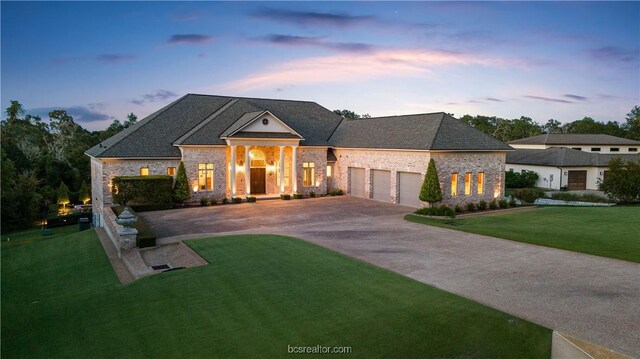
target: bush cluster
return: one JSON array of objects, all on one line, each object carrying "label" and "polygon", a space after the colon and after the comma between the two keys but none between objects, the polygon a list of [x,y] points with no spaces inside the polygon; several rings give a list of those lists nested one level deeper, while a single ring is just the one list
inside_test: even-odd
[{"label": "bush cluster", "polygon": [[523,189],[518,189],[513,192],[512,200],[514,198],[519,200],[523,203],[529,205],[534,203],[536,199],[544,197],[544,191],[534,188],[521,188]]},{"label": "bush cluster", "polygon": [[523,170],[522,172],[516,172],[511,170],[506,172],[505,182],[506,188],[525,188],[534,187],[536,182],[539,178],[538,174],[534,171]]},{"label": "bush cluster", "polygon": [[446,216],[454,218],[455,214],[454,210],[449,207],[442,205],[444,206],[436,207],[427,207],[421,208],[413,212],[419,215],[440,216]]},{"label": "bush cluster", "polygon": [[303,198],[303,194],[299,193],[294,193],[293,196],[294,199],[301,199]]},{"label": "bush cluster", "polygon": [[593,194],[586,193],[581,195],[579,194],[563,192],[557,192],[551,194],[551,198],[556,200],[571,201],[593,202],[596,203],[606,203],[611,202],[607,199]]},{"label": "bush cluster", "polygon": [[256,197],[254,196],[247,196],[246,200],[247,200],[248,203],[255,203],[256,201]]},{"label": "bush cluster", "polygon": [[242,202],[242,198],[240,197],[233,197],[232,199],[232,203],[234,204],[238,204]]},{"label": "bush cluster", "polygon": [[280,197],[282,200],[289,200],[291,199],[291,195],[289,194],[281,194]]},{"label": "bush cluster", "polygon": [[114,202],[123,206],[132,205],[155,205],[159,209],[168,209],[172,207],[172,191],[173,177],[165,175],[160,175],[156,176],[117,176],[112,179],[112,192]]},{"label": "bush cluster", "polygon": [[344,194],[342,190],[339,188],[335,188],[328,194],[331,196],[339,196]]}]

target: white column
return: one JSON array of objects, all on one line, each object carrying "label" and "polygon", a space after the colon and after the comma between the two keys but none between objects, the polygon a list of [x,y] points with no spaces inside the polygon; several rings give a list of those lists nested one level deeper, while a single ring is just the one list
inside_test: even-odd
[{"label": "white column", "polygon": [[292,193],[297,193],[297,146],[292,146],[292,175],[291,173],[292,179]]},{"label": "white column", "polygon": [[284,146],[279,146],[280,148],[279,168],[280,188],[280,194],[283,194],[285,189],[284,182],[284,173],[285,173],[284,169],[285,165],[284,158],[285,154],[284,150]]},{"label": "white column", "polygon": [[246,196],[250,196],[250,146],[244,146],[245,148],[245,192]]},{"label": "white column", "polygon": [[236,196],[236,146],[231,146],[231,149],[230,172],[231,196],[232,198]]}]

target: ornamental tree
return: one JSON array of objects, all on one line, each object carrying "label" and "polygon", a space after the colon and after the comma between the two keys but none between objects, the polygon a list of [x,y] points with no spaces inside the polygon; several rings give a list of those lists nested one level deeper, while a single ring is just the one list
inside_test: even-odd
[{"label": "ornamental tree", "polygon": [[419,199],[429,203],[432,208],[433,204],[442,200],[442,194],[439,180],[436,168],[435,161],[432,159],[430,159],[427,170],[421,189]]},{"label": "ornamental tree", "polygon": [[191,192],[189,186],[185,168],[183,162],[181,161],[178,168],[175,181],[173,192],[173,198],[175,202],[181,203],[191,198]]},{"label": "ornamental tree", "polygon": [[625,161],[618,157],[610,160],[608,164],[609,170],[604,180],[599,183],[599,189],[607,194],[611,199],[615,199],[623,203],[636,203],[640,202],[640,163],[632,160]]},{"label": "ornamental tree", "polygon": [[69,194],[69,190],[67,186],[64,182],[61,182],[59,187],[57,190],[57,203],[61,205],[66,206],[66,204],[70,203]]},{"label": "ornamental tree", "polygon": [[80,200],[86,205],[91,199],[91,190],[89,186],[87,185],[85,181],[82,181],[82,183],[80,189],[80,194],[79,192]]}]

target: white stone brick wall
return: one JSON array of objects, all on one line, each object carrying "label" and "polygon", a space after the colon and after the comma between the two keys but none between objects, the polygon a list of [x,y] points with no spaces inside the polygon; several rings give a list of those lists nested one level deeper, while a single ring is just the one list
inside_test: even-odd
[{"label": "white stone brick wall", "polygon": [[[327,192],[326,170],[327,162],[327,148],[312,148],[298,147],[297,154],[297,192],[308,196],[312,191],[317,195],[326,194]],[[313,162],[315,165],[315,169],[314,174],[315,178],[311,186],[303,186],[303,162]]]},{"label": "white stone brick wall", "polygon": [[194,187],[198,187],[198,164],[203,163],[213,163],[214,167],[213,172],[213,190],[203,190],[199,189],[193,195],[190,201],[198,201],[203,197],[211,198],[212,197],[218,200],[227,197],[227,170],[226,161],[228,148],[224,147],[180,147],[181,151],[190,189],[193,191]]},{"label": "white stone brick wall", "polygon": [[[460,205],[463,206],[467,203],[471,202],[475,204],[482,200],[489,202],[495,198],[502,198],[504,194],[505,162],[506,152],[448,152],[436,153],[432,153],[437,168],[443,196],[442,204],[450,206]],[[477,195],[477,178],[479,172],[484,172],[484,190],[482,195]],[[451,195],[451,177],[452,173],[458,173],[458,184],[456,197]],[[471,172],[471,195],[464,195],[465,183],[465,176],[466,172]]]}]

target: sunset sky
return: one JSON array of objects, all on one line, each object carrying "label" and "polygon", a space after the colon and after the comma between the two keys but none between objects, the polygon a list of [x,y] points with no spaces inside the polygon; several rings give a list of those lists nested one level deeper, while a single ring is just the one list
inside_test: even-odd
[{"label": "sunset sky", "polygon": [[492,115],[508,118],[528,116],[543,124],[551,117],[564,123],[589,116],[601,121],[622,120],[634,105],[640,105],[640,2],[306,2],[302,3],[272,2],[1,2],[1,102],[4,110],[12,99],[20,101],[30,114],[46,115],[52,108],[64,108],[89,130],[103,129],[115,118],[122,120],[131,111],[141,118],[187,93],[312,100],[330,109],[347,109],[376,116],[443,111],[457,115]]}]

